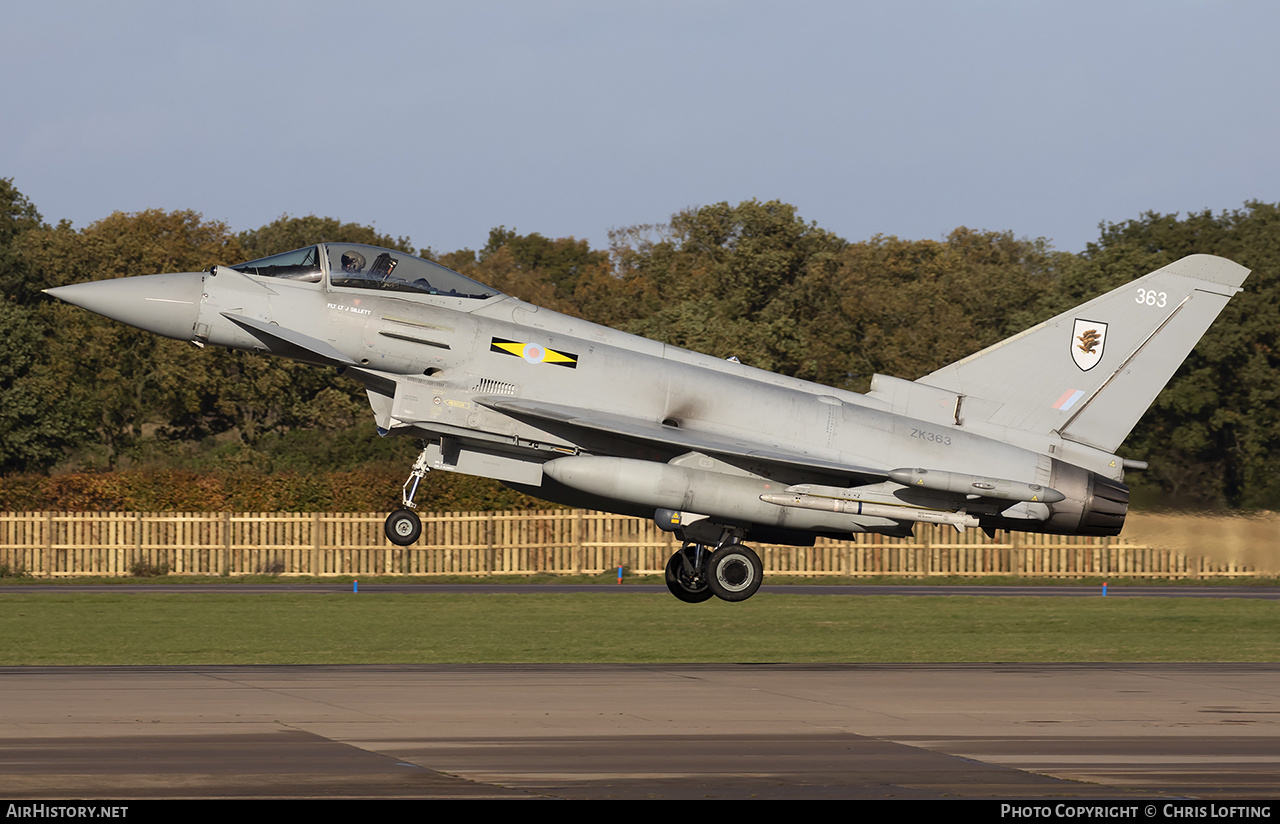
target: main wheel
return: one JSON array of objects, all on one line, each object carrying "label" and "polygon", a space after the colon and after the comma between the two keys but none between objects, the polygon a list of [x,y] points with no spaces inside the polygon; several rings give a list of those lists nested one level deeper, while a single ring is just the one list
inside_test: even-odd
[{"label": "main wheel", "polygon": [[392,543],[401,546],[408,546],[417,541],[421,534],[422,529],[420,519],[411,509],[400,509],[391,513],[386,520],[384,527],[385,534]]},{"label": "main wheel", "polygon": [[682,548],[671,556],[665,568],[665,578],[668,589],[676,598],[687,603],[698,603],[708,600],[713,594],[707,583],[705,568],[706,555],[704,550],[702,564],[697,564],[699,547],[691,545]]},{"label": "main wheel", "polygon": [[707,565],[707,584],[713,594],[726,601],[735,602],[744,601],[756,593],[760,586],[763,578],[763,565],[757,554],[748,547],[740,544],[729,544],[719,548],[712,553]]}]

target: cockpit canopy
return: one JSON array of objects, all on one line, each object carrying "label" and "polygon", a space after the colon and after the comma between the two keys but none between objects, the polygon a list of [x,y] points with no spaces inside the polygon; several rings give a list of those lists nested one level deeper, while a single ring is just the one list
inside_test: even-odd
[{"label": "cockpit canopy", "polygon": [[360,244],[324,243],[228,267],[246,274],[321,283],[327,274],[330,287],[373,289],[471,299],[483,299],[496,296],[499,292],[443,266],[403,252]]},{"label": "cockpit canopy", "polygon": [[313,246],[233,265],[228,268],[244,273],[264,277],[274,277],[299,280],[310,282],[320,282],[322,278],[319,247]]}]

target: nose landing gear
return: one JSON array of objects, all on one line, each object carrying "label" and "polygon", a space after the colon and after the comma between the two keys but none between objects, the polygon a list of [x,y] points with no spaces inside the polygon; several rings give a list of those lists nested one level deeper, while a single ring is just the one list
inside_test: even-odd
[{"label": "nose landing gear", "polygon": [[410,509],[405,508],[396,510],[389,515],[384,525],[384,531],[388,539],[393,543],[400,546],[409,546],[418,540],[422,530],[420,518]]},{"label": "nose landing gear", "polygon": [[409,546],[417,541],[422,532],[421,521],[413,510],[417,508],[414,500],[420,484],[430,470],[428,463],[428,449],[424,446],[413,466],[409,477],[402,489],[402,508],[396,510],[389,515],[384,525],[384,533],[391,542],[399,546]]}]

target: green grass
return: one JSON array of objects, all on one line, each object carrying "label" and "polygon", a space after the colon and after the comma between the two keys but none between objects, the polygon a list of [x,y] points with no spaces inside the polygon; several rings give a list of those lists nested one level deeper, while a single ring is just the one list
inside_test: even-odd
[{"label": "green grass", "polygon": [[1059,598],[940,596],[810,596],[763,593],[742,604],[681,605],[668,595],[634,592],[562,594],[402,594],[398,593],[268,594],[196,593],[28,594],[9,592],[0,597],[0,665],[183,665],[200,664],[730,662],[1187,662],[1280,660],[1280,602],[1245,599]]}]

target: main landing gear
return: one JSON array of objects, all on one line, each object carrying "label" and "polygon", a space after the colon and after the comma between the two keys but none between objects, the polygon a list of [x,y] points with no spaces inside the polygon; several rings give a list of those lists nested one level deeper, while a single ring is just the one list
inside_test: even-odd
[{"label": "main landing gear", "polygon": [[670,558],[666,566],[665,575],[667,587],[676,598],[687,603],[700,603],[714,596],[730,602],[744,601],[756,593],[763,579],[763,565],[757,553],[741,543],[724,543],[713,549],[703,544],[688,542]]},{"label": "main landing gear", "polygon": [[409,477],[402,489],[402,508],[396,510],[389,515],[384,525],[385,536],[394,544],[401,546],[409,546],[417,541],[422,531],[421,521],[414,511],[416,504],[414,500],[420,484],[430,470],[428,463],[428,451],[424,446],[413,466]]}]

